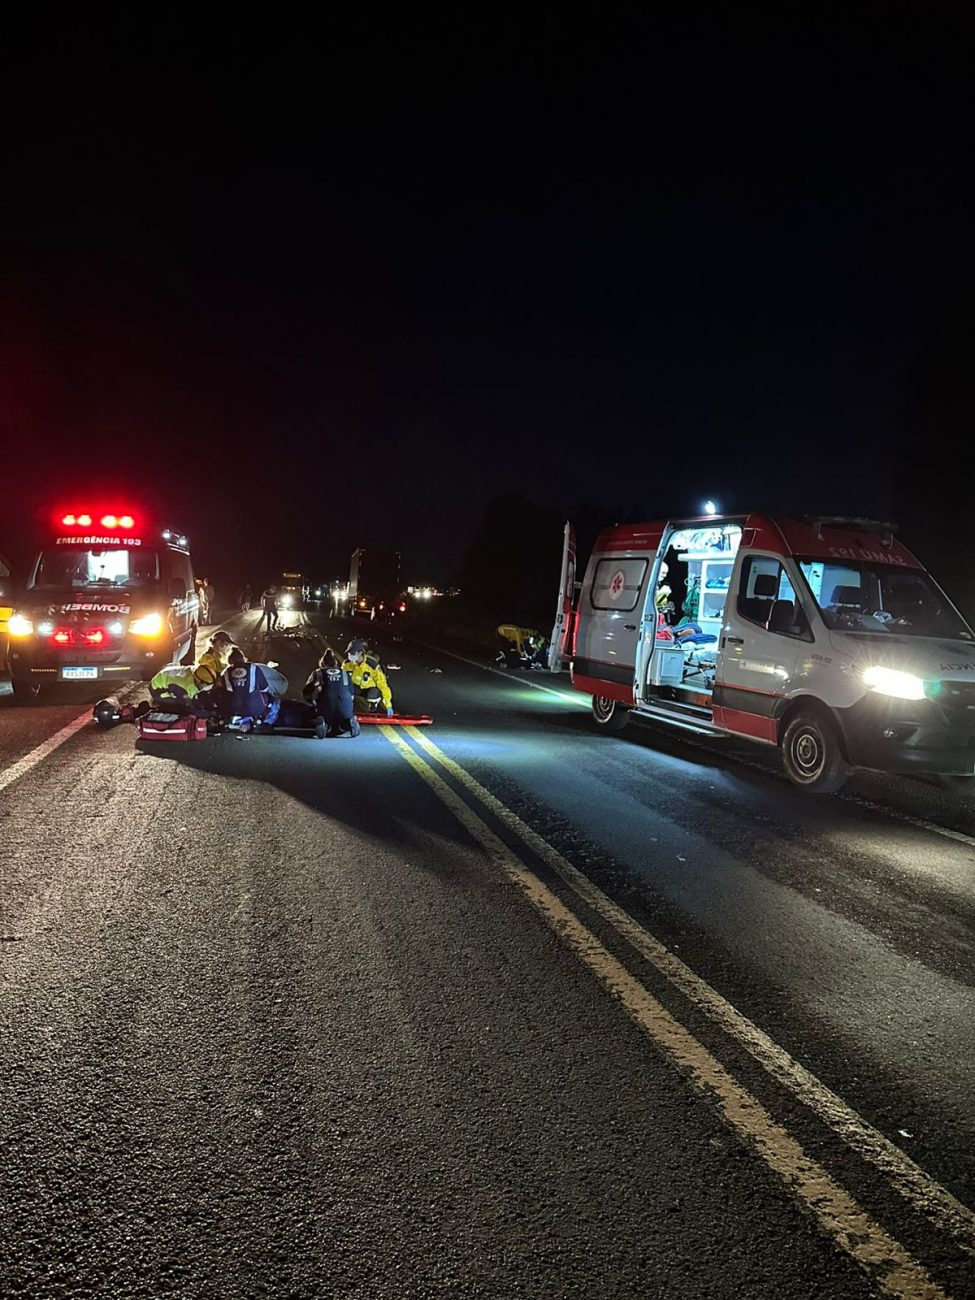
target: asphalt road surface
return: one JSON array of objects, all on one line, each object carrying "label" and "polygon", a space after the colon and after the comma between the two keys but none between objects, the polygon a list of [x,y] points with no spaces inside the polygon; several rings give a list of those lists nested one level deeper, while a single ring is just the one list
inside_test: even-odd
[{"label": "asphalt road surface", "polygon": [[[597,734],[565,678],[497,672],[383,633],[378,640],[399,710],[433,714],[432,728],[365,727],[358,740],[224,734],[200,744],[141,743],[130,726],[102,733],[84,722],[94,696],[72,688],[29,706],[0,695],[0,1292],[3,1297],[532,1297],[961,1297],[975,1294],[972,1152],[975,1148],[975,804],[916,780],[859,776],[841,796],[815,799],[792,790],[764,750],[686,739],[637,723],[617,738]],[[279,660],[296,695],[327,639],[344,648],[349,627],[298,614],[275,637],[255,637],[256,612],[226,623],[255,658]]]}]

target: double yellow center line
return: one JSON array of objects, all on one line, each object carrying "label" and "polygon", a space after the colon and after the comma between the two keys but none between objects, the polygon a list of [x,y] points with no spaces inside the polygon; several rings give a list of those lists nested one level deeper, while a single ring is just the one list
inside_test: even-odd
[{"label": "double yellow center line", "polygon": [[900,1193],[970,1252],[975,1246],[975,1216],[760,1031],[601,892],[538,835],[417,728],[403,728],[418,748],[411,746],[397,728],[381,726],[382,733],[485,852],[491,862],[519,889],[561,941],[569,947],[662,1053],[680,1068],[836,1243],[866,1271],[883,1293],[906,1300],[943,1300],[947,1296],[915,1258],[875,1220],[721,1064],[697,1038],[667,1011],[541,879],[516,855],[441,774],[446,773],[559,875],[671,981],[734,1037],[860,1153],[882,1169]]}]

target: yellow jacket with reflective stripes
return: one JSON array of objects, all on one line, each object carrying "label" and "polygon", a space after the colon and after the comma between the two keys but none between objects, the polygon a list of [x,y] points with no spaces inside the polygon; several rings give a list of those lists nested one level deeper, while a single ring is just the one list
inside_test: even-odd
[{"label": "yellow jacket with reflective stripes", "polygon": [[172,691],[176,694],[184,693],[188,697],[192,698],[198,694],[201,688],[201,684],[197,679],[195,670],[192,666],[167,665],[156,673],[149,682],[150,690],[153,694]]},{"label": "yellow jacket with reflective stripes", "polygon": [[195,671],[198,684],[201,688],[213,687],[221,677],[228,664],[230,646],[226,656],[213,647],[208,647],[201,656]]},{"label": "yellow jacket with reflective stripes", "polygon": [[373,690],[378,690],[384,707],[388,709],[392,706],[391,691],[384,672],[377,658],[368,654],[361,664],[348,660],[343,663],[343,669],[348,672],[357,692],[364,695]]}]

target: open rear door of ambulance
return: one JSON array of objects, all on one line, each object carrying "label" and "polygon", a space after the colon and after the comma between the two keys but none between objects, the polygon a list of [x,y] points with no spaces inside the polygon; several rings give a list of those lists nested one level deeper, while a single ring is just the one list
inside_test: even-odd
[{"label": "open rear door of ambulance", "polygon": [[571,640],[576,582],[576,543],[574,530],[570,522],[565,523],[559,594],[555,622],[551,636],[548,654],[549,671],[556,672],[561,671],[571,654]]}]

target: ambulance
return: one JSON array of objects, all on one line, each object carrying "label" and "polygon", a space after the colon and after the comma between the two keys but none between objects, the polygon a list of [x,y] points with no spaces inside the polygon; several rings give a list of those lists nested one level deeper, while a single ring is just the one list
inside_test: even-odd
[{"label": "ambulance", "polygon": [[17,592],[6,628],[7,663],[15,695],[30,698],[52,683],[120,683],[130,680],[149,680],[159,668],[178,659],[193,660],[199,612],[187,539],[170,529],[156,528],[146,516],[118,507],[110,510],[85,508],[57,512],[52,521],[48,540],[35,559],[25,586]]},{"label": "ambulance", "polygon": [[975,633],[917,559],[896,539],[892,525],[862,519],[715,514],[696,518],[613,526],[600,533],[581,584],[576,582],[575,534],[566,524],[560,592],[550,660],[553,670],[569,660],[573,688],[591,696],[593,722],[604,732],[618,732],[634,715],[699,735],[733,735],[779,749],[788,779],[804,790],[820,794],[838,790],[854,767],[897,773],[932,773],[966,790],[975,790]]}]

